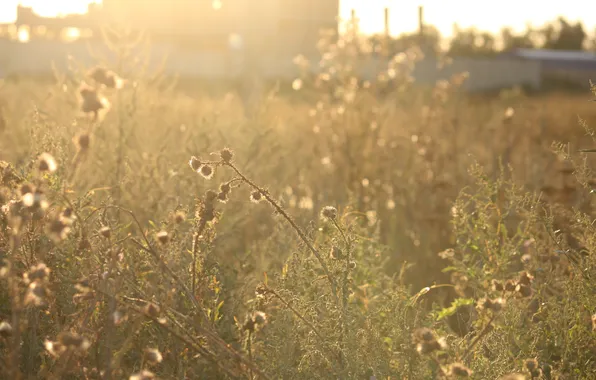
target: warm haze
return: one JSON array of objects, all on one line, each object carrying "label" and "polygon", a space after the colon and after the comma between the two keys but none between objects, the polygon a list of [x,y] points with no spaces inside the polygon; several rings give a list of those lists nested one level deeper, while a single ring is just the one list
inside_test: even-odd
[{"label": "warm haze", "polygon": [[[588,33],[593,32],[596,27],[596,13],[588,11],[586,2],[581,0],[570,0],[563,2],[548,2],[504,0],[497,2],[473,2],[461,0],[453,0],[448,2],[437,0],[413,1],[383,0],[368,1],[358,0],[341,0],[341,18],[349,18],[351,8],[355,9],[361,20],[361,30],[366,33],[375,33],[383,30],[383,8],[387,6],[391,9],[391,32],[395,34],[411,31],[417,27],[417,7],[421,5],[425,6],[425,21],[437,27],[444,36],[450,35],[454,22],[463,27],[474,26],[490,32],[498,32],[501,27],[510,26],[516,29],[523,29],[527,23],[540,25],[561,15],[572,21],[582,20]],[[0,4],[0,22],[9,22],[15,19],[17,3],[33,7],[38,14],[45,16],[55,16],[61,14],[85,12],[90,1],[86,0],[2,0]]]}]

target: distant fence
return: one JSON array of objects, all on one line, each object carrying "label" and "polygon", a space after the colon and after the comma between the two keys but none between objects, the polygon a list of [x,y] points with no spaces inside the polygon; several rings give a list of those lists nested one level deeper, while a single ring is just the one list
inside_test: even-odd
[{"label": "distant fence", "polygon": [[[494,59],[458,58],[454,59],[452,64],[437,70],[436,61],[429,59],[418,63],[413,74],[416,82],[430,84],[442,79],[448,79],[451,75],[467,71],[470,77],[465,86],[469,91],[479,91],[503,88],[519,85],[526,85],[538,89],[541,84],[541,63],[506,57]],[[68,67],[68,55],[87,66],[97,63],[90,53],[88,44],[84,42],[34,41],[23,43],[7,40],[0,40],[0,75],[22,74],[42,75],[52,73],[52,64],[58,71],[66,71]],[[158,68],[166,55],[165,73],[190,77],[218,79],[231,78],[242,75],[246,62],[241,51],[217,52],[201,52],[178,49],[173,46],[156,44],[152,46],[149,58],[149,67]],[[292,57],[281,58],[273,56],[260,56],[258,64],[259,71],[264,77],[292,79],[299,73],[292,61]],[[383,65],[377,59],[371,58],[363,62],[361,76],[368,78],[373,77]],[[94,43],[93,49],[105,57],[115,58],[101,43]]]}]

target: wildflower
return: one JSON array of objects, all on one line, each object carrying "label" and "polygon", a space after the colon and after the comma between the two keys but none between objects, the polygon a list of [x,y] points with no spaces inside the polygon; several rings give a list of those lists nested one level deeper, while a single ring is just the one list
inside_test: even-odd
[{"label": "wildflower", "polygon": [[39,171],[52,173],[56,171],[57,169],[57,164],[54,158],[48,153],[43,153],[39,156],[38,161],[38,167]]},{"label": "wildflower", "polygon": [[201,166],[201,161],[196,157],[194,156],[193,155],[189,161],[189,165],[191,168],[193,170],[198,172]]},{"label": "wildflower", "polygon": [[259,203],[262,200],[263,196],[260,190],[253,190],[255,191],[251,192],[250,197],[251,202],[255,203]]},{"label": "wildflower", "polygon": [[6,338],[12,335],[13,331],[13,329],[11,325],[7,322],[6,321],[2,321],[0,324],[0,336]]},{"label": "wildflower", "polygon": [[324,219],[332,220],[335,220],[337,217],[337,209],[334,207],[330,206],[326,206],[322,209],[321,214]]},{"label": "wildflower", "polygon": [[201,176],[208,180],[212,178],[214,174],[215,171],[213,167],[207,164],[202,164],[198,171]]},{"label": "wildflower", "polygon": [[162,244],[167,244],[169,240],[169,236],[168,232],[164,231],[161,231],[156,234],[156,236],[158,241]]},{"label": "wildflower", "polygon": [[84,132],[79,134],[78,134],[73,137],[73,142],[77,150],[77,151],[82,152],[86,151],[89,149],[91,142],[91,138],[89,134]]},{"label": "wildflower", "polygon": [[148,348],[144,350],[145,361],[146,360],[152,363],[156,364],[160,363],[163,359],[163,357],[159,350]]},{"label": "wildflower", "polygon": [[449,373],[451,376],[458,377],[470,377],[472,373],[472,371],[464,365],[460,363],[454,363],[450,365],[449,369]]},{"label": "wildflower", "polygon": [[150,371],[144,369],[144,370],[130,376],[129,379],[130,380],[151,380],[155,379],[155,375]]},{"label": "wildflower", "polygon": [[228,148],[225,148],[220,151],[220,156],[223,162],[230,163],[232,160],[234,154],[232,150]]},{"label": "wildflower", "polygon": [[111,229],[107,226],[103,226],[99,231],[99,232],[104,238],[109,239],[111,236]]}]

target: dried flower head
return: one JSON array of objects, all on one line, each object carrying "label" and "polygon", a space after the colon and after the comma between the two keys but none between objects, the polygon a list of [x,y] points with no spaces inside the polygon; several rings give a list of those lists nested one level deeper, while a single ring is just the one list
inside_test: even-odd
[{"label": "dried flower head", "polygon": [[519,297],[529,297],[532,295],[532,291],[531,286],[520,283],[516,286],[515,290]]},{"label": "dried flower head", "polygon": [[23,195],[21,200],[24,206],[28,208],[32,211],[41,210],[45,210],[49,207],[49,203],[46,199],[45,195],[42,191],[38,190],[34,192],[29,192]]},{"label": "dried flower head", "polygon": [[88,150],[91,144],[91,137],[88,133],[84,132],[78,134],[73,137],[73,142],[78,152],[83,152]]},{"label": "dried flower head", "polygon": [[448,372],[450,376],[457,377],[470,377],[472,373],[472,371],[464,365],[460,363],[454,363],[449,366],[449,370]]},{"label": "dried flower head", "polygon": [[96,67],[89,71],[88,76],[98,83],[108,88],[117,89],[122,88],[124,84],[124,80],[117,75],[113,71],[100,67]]},{"label": "dried flower head", "polygon": [[521,273],[518,280],[518,284],[528,285],[529,286],[533,280],[534,278],[529,272],[525,271]]},{"label": "dried flower head", "polygon": [[220,156],[223,162],[229,163],[232,161],[234,154],[232,150],[228,148],[223,148],[220,152]]},{"label": "dried flower head", "polygon": [[345,256],[344,255],[342,251],[339,247],[335,246],[333,246],[330,251],[330,257],[334,259],[341,259]]},{"label": "dried flower head", "polygon": [[515,281],[511,280],[507,280],[505,284],[504,288],[506,291],[511,292],[515,291],[516,287],[516,285]]},{"label": "dried flower head", "polygon": [[220,191],[217,196],[218,201],[223,202],[221,203],[226,203],[229,199],[228,193]]},{"label": "dried flower head", "polygon": [[129,380],[153,380],[156,378],[154,374],[150,371],[145,369],[135,374],[134,374],[129,377]]},{"label": "dried flower head", "polygon": [[446,349],[446,343],[444,338],[438,338],[433,331],[427,328],[419,328],[414,331],[412,337],[413,341],[416,345],[416,350],[421,354],[428,354],[438,350]]},{"label": "dried flower head", "polygon": [[38,307],[46,305],[46,299],[48,292],[44,285],[39,282],[35,281],[30,284],[27,290],[24,301],[25,305],[33,305]]},{"label": "dried flower head", "polygon": [[148,348],[144,350],[144,354],[145,360],[151,363],[156,364],[160,363],[163,359],[162,355],[158,349],[150,348]]},{"label": "dried flower head", "polygon": [[84,337],[76,333],[65,331],[67,332],[62,332],[58,335],[57,340],[60,344],[66,347],[79,351],[84,351],[88,349],[91,343]]},{"label": "dried flower head", "polygon": [[524,361],[524,366],[531,372],[536,371],[538,368],[538,363],[536,359],[528,359]]},{"label": "dried flower head", "polygon": [[184,211],[178,210],[174,215],[174,220],[176,224],[180,224],[184,222],[186,219],[186,214]]},{"label": "dried flower head", "polygon": [[267,321],[267,317],[265,313],[258,311],[256,311],[253,315],[253,319],[255,323],[256,324],[260,326],[264,325]]},{"label": "dried flower head", "polygon": [[505,289],[503,284],[502,282],[495,279],[492,279],[491,282],[491,287],[492,291],[497,292],[501,292]]},{"label": "dried flower head", "polygon": [[107,99],[99,95],[97,90],[83,83],[80,88],[79,93],[81,101],[81,111],[85,113],[93,113],[96,119],[98,116],[99,111],[110,109],[110,104]]},{"label": "dried flower head", "polygon": [[11,336],[13,332],[13,328],[12,327],[8,322],[4,321],[3,320],[0,324],[0,336],[6,338]]},{"label": "dried flower head", "polygon": [[492,299],[484,298],[478,301],[478,309],[481,310],[490,310],[494,313],[497,313],[501,311],[506,301],[502,298]]},{"label": "dried flower head", "polygon": [[170,237],[167,231],[161,231],[156,234],[156,237],[158,241],[158,242],[164,245],[168,243],[170,238]]},{"label": "dried flower head", "polygon": [[250,197],[250,201],[254,203],[258,203],[263,199],[263,195],[262,192],[258,190],[255,190],[251,192]]},{"label": "dried flower head", "polygon": [[215,172],[215,170],[213,166],[206,164],[204,164],[199,168],[198,173],[206,179],[208,179],[208,180],[212,178]]},{"label": "dried flower head", "polygon": [[329,206],[324,206],[321,212],[321,216],[325,219],[331,220],[335,220],[337,217],[337,210],[335,207]]},{"label": "dried flower head", "polygon": [[50,269],[44,263],[40,263],[37,265],[32,267],[28,272],[24,273],[23,277],[26,283],[31,283],[37,281],[42,282],[46,281],[49,277],[50,273]]},{"label": "dried flower head", "polygon": [[160,307],[152,303],[148,303],[144,308],[143,310],[146,315],[152,318],[158,318],[160,314]]},{"label": "dried flower head", "polygon": [[517,373],[512,373],[505,375],[498,379],[501,380],[526,380],[526,378],[524,375]]},{"label": "dried flower head", "polygon": [[57,164],[53,156],[48,153],[42,153],[38,158],[38,167],[39,171],[52,173],[56,171],[57,169]]},{"label": "dried flower head", "polygon": [[111,236],[111,231],[110,227],[106,226],[102,226],[99,231],[100,235],[107,239],[109,239]]},{"label": "dried flower head", "polygon": [[220,185],[220,189],[219,187],[220,193],[222,193],[229,194],[231,191],[231,185],[229,182],[225,182],[221,184]]},{"label": "dried flower head", "polygon": [[198,172],[202,164],[200,160],[196,157],[194,156],[193,155],[189,161],[189,165],[193,171],[194,171]]},{"label": "dried flower head", "polygon": [[66,239],[72,228],[62,219],[57,219],[55,220],[51,220],[47,225],[46,229],[46,233],[50,239],[56,243],[60,242]]},{"label": "dried flower head", "polygon": [[21,185],[19,189],[19,192],[21,196],[26,196],[24,195],[32,193],[35,191],[35,187],[31,184],[27,183],[25,183]]}]

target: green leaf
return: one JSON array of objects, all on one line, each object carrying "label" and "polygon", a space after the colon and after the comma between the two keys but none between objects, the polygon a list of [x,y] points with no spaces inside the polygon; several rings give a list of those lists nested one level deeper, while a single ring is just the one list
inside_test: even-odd
[{"label": "green leaf", "polygon": [[474,299],[470,298],[456,298],[452,303],[450,307],[442,309],[438,314],[437,317],[437,321],[441,320],[452,315],[456,312],[459,307],[473,304],[474,303]]}]

